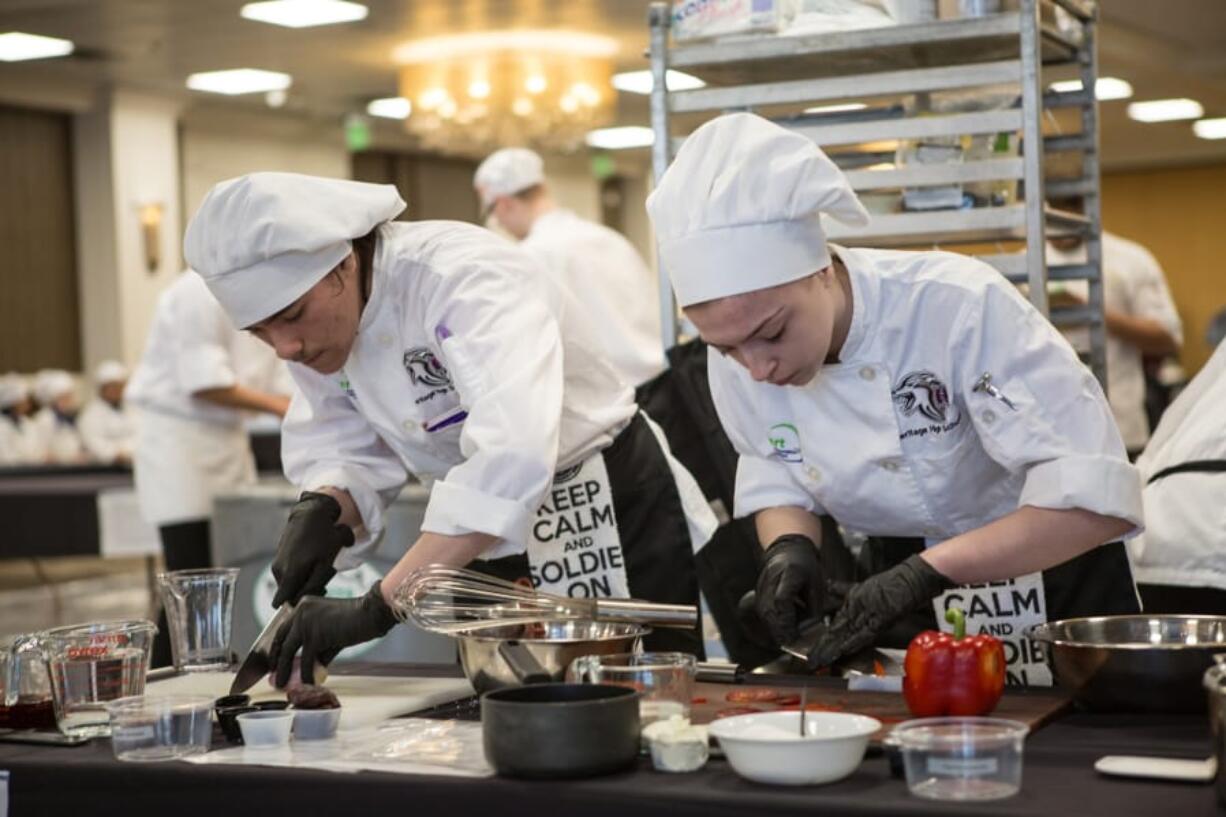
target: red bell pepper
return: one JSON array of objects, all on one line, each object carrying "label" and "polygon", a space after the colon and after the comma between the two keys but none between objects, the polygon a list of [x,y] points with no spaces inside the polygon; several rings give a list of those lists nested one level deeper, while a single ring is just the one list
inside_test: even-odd
[{"label": "red bell pepper", "polygon": [[929,630],[920,633],[909,643],[904,662],[903,692],[910,712],[917,717],[986,715],[994,709],[1002,694],[1005,682],[1005,658],[1001,641],[989,635],[965,636],[965,614],[957,607],[946,611],[946,620],[954,625],[954,634]]}]

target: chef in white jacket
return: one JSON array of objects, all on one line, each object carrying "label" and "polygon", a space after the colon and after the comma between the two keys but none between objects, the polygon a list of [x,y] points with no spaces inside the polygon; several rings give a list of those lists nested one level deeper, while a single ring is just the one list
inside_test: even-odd
[{"label": "chef in white jacket", "polygon": [[19,374],[11,372],[0,377],[0,466],[9,467],[33,464],[38,461],[36,457],[37,444],[34,439],[29,417],[32,407],[29,389],[24,379]]},{"label": "chef in white jacket", "polygon": [[1190,613],[1226,615],[1226,393],[1226,342],[1221,342],[1211,358],[1167,410],[1137,463],[1145,481],[1144,498],[1146,531],[1128,542],[1146,611],[1161,613]]},{"label": "chef in white jacket", "polygon": [[33,395],[41,407],[33,417],[30,425],[35,461],[56,465],[81,465],[87,461],[87,454],[78,429],[77,422],[80,406],[75,379],[68,372],[57,369],[44,369],[35,374]]},{"label": "chef in white jacket", "polygon": [[[396,623],[390,606],[397,587],[414,569],[432,563],[519,563],[519,577],[539,587],[574,596],[643,596],[657,601],[698,603],[693,550],[710,536],[715,522],[692,478],[669,455],[661,437],[636,410],[631,392],[599,357],[600,339],[577,305],[550,291],[528,255],[490,231],[459,222],[393,222],[405,206],[394,187],[279,173],[258,173],[221,183],[210,191],[187,230],[184,250],[234,322],[272,346],[290,365],[298,390],[283,429],[283,460],[288,478],[304,491],[287,524],[273,565],[279,588],[273,604],[298,600],[293,618],[277,637],[278,681],[285,684],[300,646],[308,682],[316,659],[326,660],[344,647],[381,636]],[[361,599],[319,598],[335,569],[355,566],[382,533],[386,508],[412,473],[433,484],[419,537],[391,571]],[[700,650],[698,631],[663,634],[661,643]]]},{"label": "chef in white jacket", "polygon": [[[142,357],[124,393],[124,400],[137,410],[137,436],[134,460],[134,480],[142,517],[158,528],[167,571],[211,567],[210,526],[214,495],[255,483],[255,463],[244,421],[252,411],[283,416],[289,405],[289,395],[275,391],[283,365],[262,343],[234,328],[198,274],[188,269],[159,296]],[[153,666],[167,664],[170,656],[166,626],[161,626],[153,651]]]},{"label": "chef in white jacket", "polygon": [[96,368],[94,378],[97,394],[80,413],[77,424],[84,445],[93,461],[106,464],[131,465],[135,441],[135,431],[132,416],[123,402],[123,393],[128,377],[127,369],[119,362],[111,360],[102,363]]},{"label": "chef in white jacket", "polygon": [[660,326],[658,280],[626,237],[606,226],[591,222],[556,204],[547,184],[540,155],[526,148],[505,148],[488,156],[475,171],[474,184],[484,210],[525,248],[543,262],[543,268],[555,277],[557,284],[573,291],[600,327],[604,340],[603,355],[629,386],[636,386],[656,376],[665,367]]},{"label": "chef in white jacket", "polygon": [[[908,625],[892,635],[898,647],[948,605],[962,606],[979,629],[1009,637],[1006,652],[1015,681],[1045,681],[1019,630],[1030,620],[1137,611],[1137,598],[1124,546],[1118,540],[1142,527],[1139,475],[1128,461],[1102,390],[1059,333],[993,269],[967,257],[946,253],[846,249],[825,243],[820,214],[863,226],[869,217],[836,166],[810,140],[751,114],[732,114],[703,125],[691,135],[647,202],[665,266],[682,307],[710,346],[709,378],[719,416],[739,454],[735,516],[753,516],[766,556],[753,603],[777,643],[798,642],[817,667],[887,637],[890,625]],[[828,587],[818,555],[821,513],[866,536],[873,574],[849,588]],[[799,625],[834,610],[830,624]]]}]

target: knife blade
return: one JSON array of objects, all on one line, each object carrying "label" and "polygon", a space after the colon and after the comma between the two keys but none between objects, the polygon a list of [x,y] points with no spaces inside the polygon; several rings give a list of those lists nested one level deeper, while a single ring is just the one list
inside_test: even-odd
[{"label": "knife blade", "polygon": [[287,621],[294,609],[294,605],[287,602],[280,606],[257,637],[237,672],[230,689],[230,694],[237,694],[245,692],[256,684],[273,669],[269,657],[269,649],[282,624]]}]

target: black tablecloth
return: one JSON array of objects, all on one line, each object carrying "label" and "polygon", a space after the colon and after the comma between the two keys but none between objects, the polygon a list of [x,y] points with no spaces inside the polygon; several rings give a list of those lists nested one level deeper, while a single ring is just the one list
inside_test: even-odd
[{"label": "black tablecloth", "polygon": [[909,796],[904,781],[890,777],[886,758],[871,754],[852,777],[824,787],[785,788],[760,786],[739,779],[723,759],[714,759],[697,774],[671,775],[654,772],[646,760],[628,772],[589,780],[528,782],[500,778],[480,779],[371,773],[341,774],[318,771],[178,763],[134,764],[115,761],[108,740],[70,749],[0,743],[0,769],[10,771],[10,815],[87,813],[224,817],[243,815],[430,815],[582,815],[586,817],[721,817],[725,815],[1013,815],[1017,817],[1057,817],[1061,815],[1143,815],[1147,817],[1194,817],[1219,813],[1214,788],[1204,784],[1178,784],[1104,777],[1092,770],[1095,759],[1106,754],[1143,754],[1195,758],[1208,754],[1208,730],[1203,716],[1094,715],[1075,712],[1041,729],[1026,741],[1023,789],[1015,798],[979,804],[934,803]]},{"label": "black tablecloth", "polygon": [[61,469],[41,468],[28,471],[9,470],[0,476],[0,518],[4,533],[0,537],[0,558],[39,558],[62,556],[99,555],[100,549],[97,496],[102,490],[133,487],[131,471],[110,468],[88,469],[65,468]]}]

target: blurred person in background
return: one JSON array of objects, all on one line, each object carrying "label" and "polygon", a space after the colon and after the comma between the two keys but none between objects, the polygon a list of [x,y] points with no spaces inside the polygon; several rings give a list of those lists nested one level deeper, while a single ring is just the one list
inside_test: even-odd
[{"label": "blurred person in background", "polygon": [[0,466],[10,467],[30,464],[36,462],[36,445],[30,419],[33,407],[29,389],[24,379],[15,372],[0,376]]},{"label": "blurred person in background", "polygon": [[[283,417],[289,407],[290,396],[270,390],[282,377],[282,365],[270,349],[251,336],[235,329],[198,274],[188,269],[158,299],[143,355],[124,393],[125,401],[137,410],[137,433],[134,460],[136,491],[144,519],[158,528],[167,571],[211,567],[210,524],[214,494],[254,484],[257,470],[244,422],[246,412],[261,412]],[[169,640],[163,612],[153,650],[153,667],[170,663]]]},{"label": "blurred person in background", "polygon": [[614,229],[582,218],[555,203],[546,181],[541,156],[525,148],[505,148],[488,156],[477,169],[474,180],[485,220],[491,218],[539,260],[551,275],[581,302],[607,341],[602,352],[626,385],[636,386],[649,380],[664,368],[657,279],[630,242]]},{"label": "blurred person in background", "polygon": [[1220,341],[1213,356],[1167,410],[1137,463],[1145,483],[1142,495],[1147,529],[1128,543],[1145,612],[1226,615],[1226,408],[1226,341]]},{"label": "blurred person in background", "polygon": [[85,463],[88,457],[77,426],[80,405],[75,381],[68,372],[56,369],[45,369],[36,374],[32,391],[35,398],[41,407],[32,419],[33,454],[37,462],[56,465],[79,465]]},{"label": "blurred person in background", "polygon": [[[1182,327],[1162,269],[1152,254],[1141,245],[1103,230],[1102,236],[1102,259],[1104,310],[1106,330],[1107,396],[1130,458],[1135,459],[1149,439],[1151,428],[1147,407],[1147,383],[1145,361],[1178,355],[1182,341]],[[1085,263],[1085,248],[1081,236],[1052,238],[1049,243],[1048,265]],[[1052,290],[1051,303],[1052,307],[1085,305],[1088,286],[1083,282],[1070,282]],[[1089,348],[1084,328],[1065,332],[1075,349]]]},{"label": "blurred person in background", "polygon": [[97,394],[81,412],[77,424],[83,442],[91,458],[98,463],[127,466],[131,465],[135,441],[135,429],[131,415],[123,401],[123,393],[128,377],[127,369],[116,361],[105,361],[96,368],[94,378]]}]

